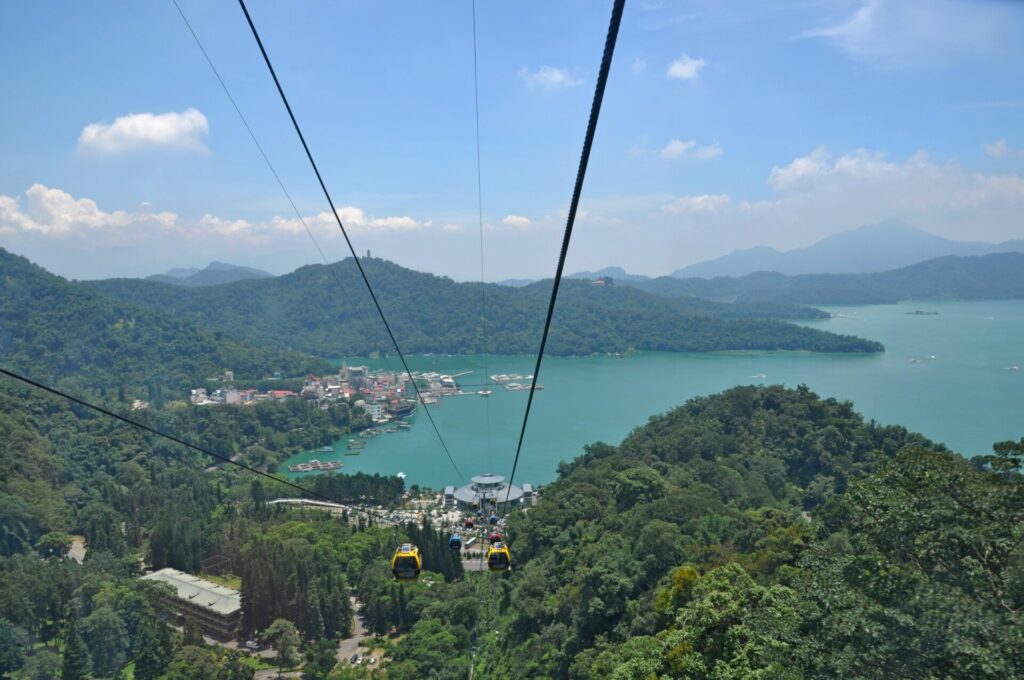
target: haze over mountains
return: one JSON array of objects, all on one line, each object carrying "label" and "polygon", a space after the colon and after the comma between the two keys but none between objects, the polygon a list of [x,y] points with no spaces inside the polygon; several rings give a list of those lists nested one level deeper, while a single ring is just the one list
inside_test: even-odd
[{"label": "haze over mountains", "polygon": [[753,306],[760,304],[837,305],[856,304],[889,304],[907,300],[937,300],[1024,299],[1024,253],[1010,252],[966,257],[946,256],[883,272],[847,274],[806,274],[791,276],[773,272],[760,271],[738,277],[692,278],[681,279],[669,276],[643,281],[623,283],[659,295],[684,298],[694,296],[703,299]]},{"label": "haze over mountains", "polygon": [[808,247],[781,252],[773,248],[762,246],[733,252],[724,256],[685,267],[672,272],[671,276],[682,278],[695,277],[740,276],[757,271],[771,271],[789,275],[819,273],[865,273],[889,270],[944,256],[973,256],[1024,250],[1024,240],[1014,240],[996,244],[971,241],[955,241],[938,236],[901,222],[884,222],[879,224],[865,226],[828,237]]},{"label": "haze over mountains", "polygon": [[[786,275],[864,273],[887,271],[945,256],[977,256],[995,253],[1024,252],[1024,238],[997,243],[950,240],[899,221],[887,221],[835,234],[807,247],[783,251],[767,246],[736,250],[726,255],[677,269],[667,276],[678,278],[740,277],[756,272],[775,272]],[[620,282],[636,282],[659,278],[628,273],[620,267],[610,266],[602,269],[571,274],[570,278],[592,279],[609,276]],[[518,281],[507,285],[525,285]]]},{"label": "haze over mountains", "polygon": [[245,280],[272,278],[271,274],[262,270],[216,261],[212,261],[205,269],[191,268],[174,268],[165,273],[149,276],[147,280],[189,287],[196,287],[225,284]]}]

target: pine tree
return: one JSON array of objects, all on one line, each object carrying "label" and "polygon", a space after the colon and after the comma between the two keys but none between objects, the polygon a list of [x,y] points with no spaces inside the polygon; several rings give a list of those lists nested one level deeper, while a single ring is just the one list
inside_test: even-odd
[{"label": "pine tree", "polygon": [[143,622],[137,644],[139,650],[135,662],[134,677],[138,680],[154,680],[163,674],[173,655],[173,648],[168,631],[166,626],[158,622],[151,616],[147,616]]},{"label": "pine tree", "polygon": [[205,644],[201,628],[191,619],[187,619],[184,625],[183,632],[184,632],[183,645],[188,646],[204,646]]},{"label": "pine tree", "polygon": [[398,596],[400,617],[402,626],[405,626],[408,621],[407,601],[406,597],[404,584],[400,584]]},{"label": "pine tree", "polygon": [[89,677],[90,663],[89,654],[84,642],[79,633],[76,618],[71,614],[66,631],[62,659],[61,680],[84,680]]}]

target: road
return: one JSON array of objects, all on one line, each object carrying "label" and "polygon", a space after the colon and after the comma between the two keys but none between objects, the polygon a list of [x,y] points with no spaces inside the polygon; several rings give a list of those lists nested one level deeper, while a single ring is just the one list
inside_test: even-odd
[{"label": "road", "polygon": [[337,652],[337,658],[339,661],[348,659],[354,654],[362,654],[359,644],[369,636],[360,613],[360,604],[353,596],[350,599],[354,613],[354,633],[352,637],[340,641]]}]

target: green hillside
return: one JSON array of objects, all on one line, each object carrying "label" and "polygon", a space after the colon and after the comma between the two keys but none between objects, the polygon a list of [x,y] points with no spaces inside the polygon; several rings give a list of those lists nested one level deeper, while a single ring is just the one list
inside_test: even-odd
[{"label": "green hillside", "polygon": [[[352,260],[346,260],[329,266],[306,266],[286,276],[193,290],[129,278],[84,283],[85,287],[126,302],[169,311],[200,326],[257,343],[297,349],[322,356],[364,355],[376,351],[393,352]],[[823,312],[793,305],[735,305],[691,298],[671,300],[627,286],[564,281],[547,351],[561,355],[632,350],[701,351],[739,349],[837,351],[882,351],[878,343],[801,327],[779,320],[783,317],[817,318]],[[366,259],[364,266],[404,352],[415,353],[529,353],[536,352],[551,282],[540,282],[521,288],[487,285],[486,319],[480,320],[480,284],[454,282],[450,279],[409,270],[380,259]]]},{"label": "green hillside", "polygon": [[1023,442],[997,445],[997,454],[968,461],[902,428],[865,422],[848,403],[820,399],[805,388],[739,387],[714,396],[695,399],[639,428],[617,446],[598,443],[560,469],[559,480],[543,488],[538,506],[514,516],[508,533],[517,568],[509,579],[432,588],[430,603],[395,648],[388,678],[463,677],[470,663],[478,677],[662,679],[667,678],[1019,678],[1024,671],[1019,646],[1024,639],[1024,561],[1020,529],[1024,516]]},{"label": "green hillside", "polygon": [[239,379],[257,379],[277,371],[290,376],[326,368],[322,361],[289,349],[257,347],[158,311],[118,301],[52,274],[23,258],[0,249],[0,364],[21,371],[38,380],[73,385],[81,389],[103,392],[125,388],[129,395],[150,394],[141,388],[168,389],[167,398],[216,375],[231,367]]}]

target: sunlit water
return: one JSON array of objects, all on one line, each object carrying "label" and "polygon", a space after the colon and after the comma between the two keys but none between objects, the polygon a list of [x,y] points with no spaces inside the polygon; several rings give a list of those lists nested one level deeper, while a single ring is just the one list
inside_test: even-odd
[{"label": "sunlit water", "polygon": [[[651,416],[665,411],[692,397],[714,393],[739,384],[806,384],[819,394],[852,401],[861,413],[884,424],[901,424],[968,456],[989,452],[994,441],[1024,437],[1024,371],[1006,370],[1012,366],[1024,367],[1024,301],[924,303],[827,308],[839,316],[806,325],[884,342],[887,352],[877,355],[819,354],[799,352],[637,353],[627,357],[545,358],[540,381],[546,388],[536,395],[516,478],[517,483],[543,484],[555,478],[557,464],[581,454],[583,445],[597,441],[616,443]],[[461,472],[467,477],[484,472],[509,475],[527,394],[494,387],[492,397],[450,396],[430,410]],[[411,429],[369,439],[360,456],[342,456],[348,436],[329,453],[317,451],[296,455],[287,464],[314,459],[344,461],[344,472],[407,473],[406,483],[435,487],[461,482],[442,449],[420,406]],[[474,371],[458,380],[463,383],[481,383],[487,374],[533,373],[533,357],[488,357],[486,372],[483,357],[410,356],[412,369],[456,373]],[[350,362],[383,368],[384,360],[356,360]],[[939,311],[938,316],[913,316],[906,313],[915,310]]]}]

